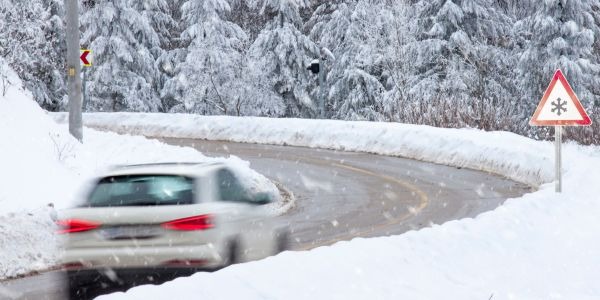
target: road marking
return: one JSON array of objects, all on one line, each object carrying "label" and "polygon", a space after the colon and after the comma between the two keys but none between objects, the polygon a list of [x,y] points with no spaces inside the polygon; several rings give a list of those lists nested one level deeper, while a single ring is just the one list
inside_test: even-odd
[{"label": "road marking", "polygon": [[[413,211],[392,220],[386,223],[372,226],[367,229],[349,234],[344,235],[336,239],[295,249],[297,251],[307,250],[322,246],[330,245],[340,241],[349,240],[353,238],[364,236],[377,230],[395,225],[405,221],[411,217],[419,213],[429,205],[429,199],[426,193],[421,190],[415,185],[391,176],[380,174],[348,164],[344,164],[343,160],[339,160],[342,163],[337,163],[338,160],[319,159],[297,156],[296,162],[303,161],[317,165],[326,166],[333,166],[349,170],[355,172],[382,179],[386,181],[394,183],[408,189],[420,198],[419,206]],[[260,158],[283,159],[279,155],[275,156],[265,155],[260,155]],[[291,159],[283,157],[284,160],[292,161]]]},{"label": "road marking", "polygon": [[324,242],[303,247],[295,250],[298,251],[303,251],[308,250],[322,246],[327,246],[342,241],[350,240],[357,237],[364,236],[377,230],[396,225],[407,220],[412,216],[420,213],[423,209],[429,205],[429,199],[426,193],[413,184],[387,175],[375,173],[371,171],[347,164],[342,164],[331,161],[309,158],[301,158],[301,160],[310,161],[316,164],[324,165],[323,162],[327,162],[329,165],[349,170],[389,181],[399,185],[415,193],[420,199],[419,207],[415,209],[414,213],[410,212],[398,218],[396,218],[389,222],[383,224],[375,225],[367,229],[350,234],[344,235],[335,239]]},{"label": "road marking", "polygon": [[418,212],[422,211],[429,203],[429,199],[426,193],[421,190],[415,185],[388,175],[378,174],[368,170],[359,168],[349,165],[336,163],[332,163],[332,165],[350,170],[368,175],[375,177],[381,178],[385,180],[393,182],[415,193],[421,200],[419,206],[416,210]]}]

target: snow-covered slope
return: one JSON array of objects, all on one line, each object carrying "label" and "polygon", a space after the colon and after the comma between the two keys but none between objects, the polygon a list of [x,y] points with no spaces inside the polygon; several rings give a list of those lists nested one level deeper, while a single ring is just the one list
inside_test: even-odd
[{"label": "snow-covered slope", "polygon": [[257,262],[233,266],[214,273],[201,273],[157,286],[145,286],[99,298],[104,299],[169,299],[177,295],[207,299],[511,299],[600,299],[600,289],[596,279],[600,276],[600,231],[598,225],[600,185],[600,148],[582,146],[571,143],[564,145],[564,194],[555,194],[553,182],[553,145],[549,142],[538,142],[509,133],[446,129],[401,124],[304,120],[185,116],[181,115],[122,114],[89,114],[85,116],[87,125],[148,135],[188,137],[329,148],[397,155],[452,165],[491,171],[538,186],[537,191],[517,199],[511,199],[495,210],[482,214],[476,218],[454,221],[398,236],[354,240],[303,252],[289,252]]},{"label": "snow-covered slope", "polygon": [[238,158],[208,158],[191,148],[175,147],[141,137],[122,136],[114,133],[99,132],[92,130],[84,129],[84,145],[78,142],[70,136],[65,125],[58,125],[31,99],[31,95],[23,89],[20,80],[9,68],[4,68],[11,83],[3,96],[0,85],[0,181],[2,185],[0,192],[0,279],[50,267],[54,265],[60,250],[54,234],[55,228],[52,216],[56,209],[65,208],[78,200],[80,187],[97,174],[112,165],[167,161],[222,161],[238,169],[243,178],[253,189],[272,193],[278,197],[278,190],[269,180],[249,168],[249,163]]},{"label": "snow-covered slope", "polygon": [[55,201],[61,202],[69,196],[70,186],[64,183],[76,180],[77,176],[66,168],[57,159],[52,139],[60,139],[56,135],[58,126],[50,119],[44,116],[40,108],[30,99],[30,95],[22,89],[22,83],[14,72],[7,67],[0,57],[0,70],[4,70],[7,81],[0,82],[0,211],[0,278],[22,274],[33,270],[42,269],[52,264],[58,250],[54,236],[54,223],[51,217],[53,210],[48,204]]}]

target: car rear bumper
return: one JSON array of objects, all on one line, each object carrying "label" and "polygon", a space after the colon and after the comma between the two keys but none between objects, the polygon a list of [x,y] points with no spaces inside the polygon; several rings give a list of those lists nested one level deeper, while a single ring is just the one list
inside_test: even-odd
[{"label": "car rear bumper", "polygon": [[67,270],[110,268],[141,268],[160,267],[203,268],[215,268],[221,266],[226,263],[225,259],[211,243],[207,245],[179,246],[128,247],[85,248],[71,248],[66,250],[62,259],[63,264]]}]

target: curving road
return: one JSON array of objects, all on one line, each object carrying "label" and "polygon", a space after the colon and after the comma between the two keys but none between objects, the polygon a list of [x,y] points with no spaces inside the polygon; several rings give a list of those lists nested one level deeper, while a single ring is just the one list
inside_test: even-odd
[{"label": "curving road", "polygon": [[[279,218],[279,222],[289,225],[292,232],[292,250],[304,250],[356,237],[367,237],[397,234],[461,218],[474,217],[482,212],[494,209],[508,198],[517,197],[530,191],[529,187],[492,174],[400,158],[368,154],[295,147],[234,143],[184,139],[160,139],[170,144],[193,147],[210,156],[234,155],[251,162],[251,167],[284,186],[296,196],[295,207]],[[37,299],[63,299],[62,276],[56,272],[44,274],[6,282],[0,284],[0,298]]]},{"label": "curving road", "polygon": [[474,217],[482,212],[494,209],[508,198],[519,196],[531,190],[528,186],[491,174],[401,158],[369,154],[297,147],[250,144],[184,139],[160,139],[165,142],[174,145],[193,147],[210,156],[234,155],[249,161],[252,168],[273,180],[281,183],[296,196],[296,206],[280,218],[283,223],[289,224],[294,242],[293,249],[301,250],[359,237],[368,237],[403,233],[407,231],[466,217]]}]

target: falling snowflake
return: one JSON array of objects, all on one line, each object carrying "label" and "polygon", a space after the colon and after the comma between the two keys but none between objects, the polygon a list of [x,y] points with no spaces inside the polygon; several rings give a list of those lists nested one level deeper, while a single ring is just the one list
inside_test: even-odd
[{"label": "falling snowflake", "polygon": [[566,112],[567,110],[567,108],[565,107],[567,103],[566,101],[562,102],[561,103],[562,99],[558,97],[557,101],[555,101],[551,102],[551,103],[554,108],[551,109],[551,112],[555,112],[556,110],[556,113],[559,117],[562,113],[562,111]]}]

